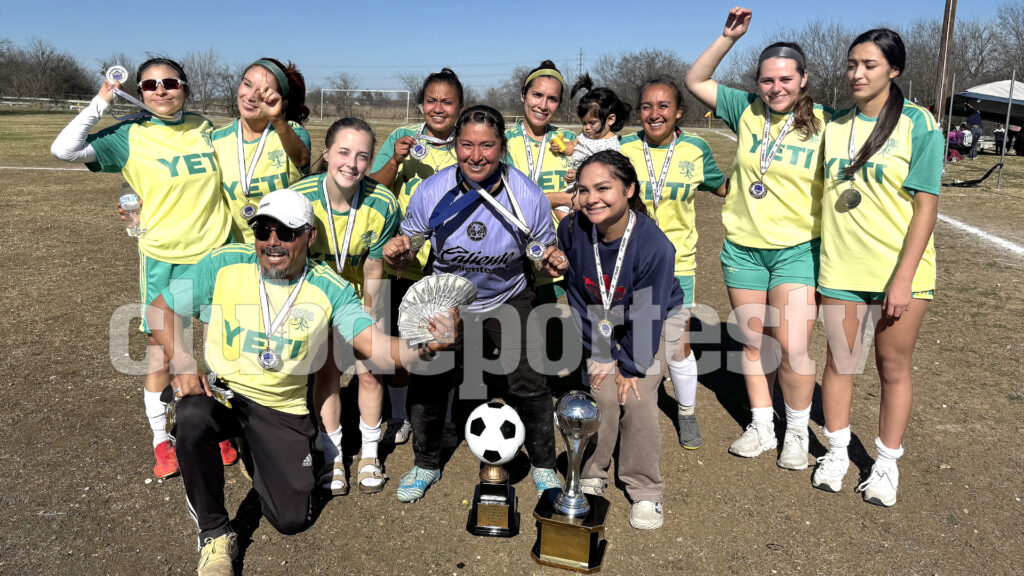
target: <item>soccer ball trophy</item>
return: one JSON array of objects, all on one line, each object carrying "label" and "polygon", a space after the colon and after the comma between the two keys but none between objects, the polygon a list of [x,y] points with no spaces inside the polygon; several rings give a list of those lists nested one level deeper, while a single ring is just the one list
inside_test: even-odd
[{"label": "soccer ball trophy", "polygon": [[467,530],[472,534],[484,536],[513,537],[519,532],[519,515],[516,508],[515,490],[508,482],[509,475],[502,465],[515,457],[524,441],[525,429],[520,417],[512,407],[499,402],[488,402],[479,406],[470,414],[465,431],[465,437],[470,450],[484,465],[479,474],[481,483],[477,485],[467,523]]}]

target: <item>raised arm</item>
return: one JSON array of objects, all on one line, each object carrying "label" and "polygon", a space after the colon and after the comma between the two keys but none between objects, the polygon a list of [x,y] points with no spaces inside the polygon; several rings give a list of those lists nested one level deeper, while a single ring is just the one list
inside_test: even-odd
[{"label": "raised arm", "polygon": [[752,11],[744,8],[735,7],[730,10],[721,36],[717,37],[712,43],[697,59],[691,66],[685,78],[685,86],[694,96],[706,106],[714,111],[717,107],[717,99],[718,83],[712,79],[712,75],[731,48],[747,31],[752,15]]}]

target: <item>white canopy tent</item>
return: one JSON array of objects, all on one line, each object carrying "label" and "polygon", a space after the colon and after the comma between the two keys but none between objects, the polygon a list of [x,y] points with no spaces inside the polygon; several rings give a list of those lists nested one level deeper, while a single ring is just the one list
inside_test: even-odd
[{"label": "white canopy tent", "polygon": [[[1012,80],[1004,80],[972,87],[957,94],[958,98],[963,98],[985,116],[994,120],[997,116],[1001,122],[1007,111],[1007,106],[1010,100],[1010,93]],[[1016,82],[1013,88],[1013,95],[1012,99],[1013,111],[1012,115],[1014,120],[1024,120],[1024,82]]]}]

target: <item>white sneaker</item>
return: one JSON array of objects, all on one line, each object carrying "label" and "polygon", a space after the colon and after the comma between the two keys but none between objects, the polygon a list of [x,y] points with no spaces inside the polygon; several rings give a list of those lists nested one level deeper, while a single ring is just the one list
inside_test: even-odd
[{"label": "white sneaker", "polygon": [[639,501],[632,504],[630,516],[630,523],[632,527],[641,530],[651,530],[659,528],[663,525],[663,507],[660,501]]},{"label": "white sneaker", "polygon": [[872,467],[871,473],[867,480],[862,483],[857,487],[857,491],[862,492],[865,501],[874,504],[888,507],[896,504],[899,474],[897,465],[895,461],[887,461],[877,460]]},{"label": "white sneaker", "polygon": [[606,488],[606,483],[604,480],[597,478],[585,478],[580,481],[581,491],[584,493],[599,497],[603,495]]},{"label": "white sneaker", "polygon": [[403,444],[408,441],[412,431],[411,424],[408,420],[397,419],[388,421],[386,429],[381,440],[383,444]]},{"label": "white sneaker", "polygon": [[776,464],[781,468],[792,470],[802,470],[808,468],[808,459],[809,437],[807,428],[798,429],[792,428],[787,428],[784,438],[783,446]]},{"label": "white sneaker", "polygon": [[848,457],[842,457],[835,452],[830,450],[826,455],[817,459],[818,464],[812,477],[812,485],[819,489],[830,492],[839,492],[842,487],[842,482],[844,477],[848,471],[850,465],[850,461]]},{"label": "white sneaker", "polygon": [[738,440],[733,442],[728,451],[735,455],[748,458],[752,458],[757,456],[768,450],[774,450],[777,446],[777,440],[772,426],[761,426],[751,422]]}]

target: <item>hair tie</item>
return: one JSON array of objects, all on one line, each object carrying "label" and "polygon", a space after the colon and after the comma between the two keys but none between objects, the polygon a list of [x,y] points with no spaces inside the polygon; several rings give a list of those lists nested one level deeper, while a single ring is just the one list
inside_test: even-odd
[{"label": "hair tie", "polygon": [[281,89],[282,98],[287,98],[289,91],[289,85],[287,77],[282,69],[275,63],[265,59],[260,59],[253,63],[253,65],[258,65],[263,67],[270,71],[274,75],[278,82]]},{"label": "hair tie", "polygon": [[544,68],[536,71],[529,75],[524,82],[524,87],[529,85],[535,78],[542,76],[550,76],[555,78],[564,86],[565,84],[563,76],[556,70],[552,69],[548,69]]},{"label": "hair tie", "polygon": [[806,68],[804,58],[799,51],[787,46],[777,46],[766,49],[761,55],[758,62],[758,69],[767,58],[783,58],[795,60],[801,69]]}]

